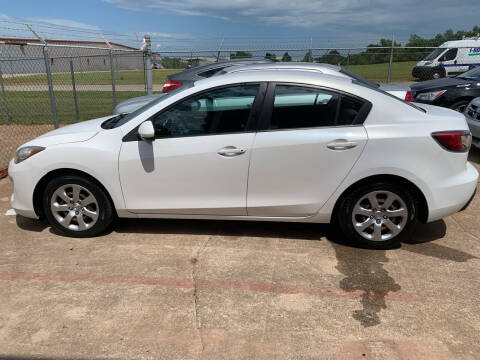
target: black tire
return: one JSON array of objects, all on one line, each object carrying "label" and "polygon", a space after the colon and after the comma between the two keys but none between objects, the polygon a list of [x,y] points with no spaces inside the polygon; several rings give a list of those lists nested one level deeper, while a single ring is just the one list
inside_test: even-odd
[{"label": "black tire", "polygon": [[[65,175],[51,180],[46,186],[43,193],[42,204],[45,216],[52,227],[69,236],[78,238],[93,237],[100,235],[110,226],[115,216],[113,205],[103,189],[94,182],[86,178],[76,175]],[[54,215],[50,206],[52,198],[56,190],[68,184],[78,185],[91,193],[96,201],[95,208],[97,215],[95,222],[88,229],[82,230],[73,230],[61,225]],[[68,213],[70,210],[64,212]]]},{"label": "black tire", "polygon": [[446,74],[444,69],[436,69],[431,72],[431,79],[436,79],[443,78],[447,75]]},{"label": "black tire", "polygon": [[458,112],[463,113],[470,102],[471,101],[465,100],[461,100],[463,101],[459,101],[450,106],[450,109],[454,110]]},{"label": "black tire", "polygon": [[[410,240],[413,232],[418,222],[418,216],[419,202],[404,186],[391,182],[374,181],[376,182],[362,184],[350,191],[341,199],[336,211],[335,222],[339,228],[340,234],[344,236],[346,240],[354,243],[362,247],[381,249],[386,249],[398,246],[402,242]],[[365,195],[375,191],[383,191],[392,193],[400,198],[405,205],[408,211],[404,226],[400,233],[392,238],[385,240],[378,241],[370,240],[360,235],[354,227],[353,211],[355,206]],[[382,231],[387,230],[382,224]]]}]

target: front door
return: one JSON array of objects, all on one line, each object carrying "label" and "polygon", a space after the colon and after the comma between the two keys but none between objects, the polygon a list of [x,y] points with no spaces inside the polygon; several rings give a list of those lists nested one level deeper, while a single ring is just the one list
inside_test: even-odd
[{"label": "front door", "polygon": [[195,215],[246,215],[246,193],[250,152],[254,137],[254,118],[252,109],[262,99],[258,96],[260,84],[247,84],[213,89],[187,98],[161,111],[151,118],[155,129],[155,140],[150,142],[141,140],[127,141],[122,144],[119,161],[120,178],[127,209],[136,213],[178,214]]}]

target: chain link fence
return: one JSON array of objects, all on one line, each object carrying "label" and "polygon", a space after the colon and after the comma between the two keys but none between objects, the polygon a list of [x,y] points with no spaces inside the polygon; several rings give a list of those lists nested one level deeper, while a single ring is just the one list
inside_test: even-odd
[{"label": "chain link fence", "polygon": [[40,135],[57,127],[110,114],[117,103],[132,97],[145,95],[145,51],[129,51],[107,48],[41,45],[37,44],[24,44],[20,45],[0,43],[0,173],[4,174],[9,162],[18,146]]},{"label": "chain link fence", "polygon": [[215,61],[255,57],[262,58],[266,57],[285,62],[296,61],[328,63],[344,67],[372,81],[411,84],[416,81],[455,75],[480,65],[480,48],[470,44],[454,48],[378,46],[339,48],[304,48],[250,49],[168,50],[152,53],[148,47],[145,51],[94,47],[34,44],[0,44],[0,171],[6,168],[16,148],[25,142],[56,127],[111,114],[115,105],[126,99],[151,93],[153,79],[153,91],[159,92],[169,73],[180,71],[184,68]]}]

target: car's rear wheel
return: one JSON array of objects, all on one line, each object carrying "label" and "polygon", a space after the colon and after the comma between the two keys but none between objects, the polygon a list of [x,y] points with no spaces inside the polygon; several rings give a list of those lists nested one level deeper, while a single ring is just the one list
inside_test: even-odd
[{"label": "car's rear wheel", "polygon": [[43,207],[46,218],[53,227],[70,236],[75,237],[91,237],[96,236],[104,232],[111,223],[114,217],[113,207],[109,199],[103,190],[94,182],[90,180],[76,175],[70,176],[61,176],[50,181],[45,188],[43,196]]},{"label": "car's rear wheel", "polygon": [[337,213],[337,222],[346,239],[365,246],[376,248],[388,248],[396,245],[402,241],[409,240],[418,221],[418,202],[412,194],[402,186],[387,182],[376,182],[369,184],[364,184],[356,188],[346,195],[340,202]]}]

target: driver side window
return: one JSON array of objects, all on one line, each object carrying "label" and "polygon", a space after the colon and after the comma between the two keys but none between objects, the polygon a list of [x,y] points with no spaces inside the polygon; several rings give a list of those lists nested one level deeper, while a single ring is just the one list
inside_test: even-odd
[{"label": "driver side window", "polygon": [[159,138],[180,137],[241,132],[246,131],[248,121],[253,104],[259,88],[259,84],[251,84],[247,85],[242,85],[208,91],[183,101],[175,105],[171,108],[156,115],[151,119],[155,129],[155,137]]},{"label": "driver side window", "polygon": [[458,50],[457,48],[451,48],[453,49],[449,49],[442,57],[443,62],[444,61],[448,61],[453,60],[456,58]]}]

